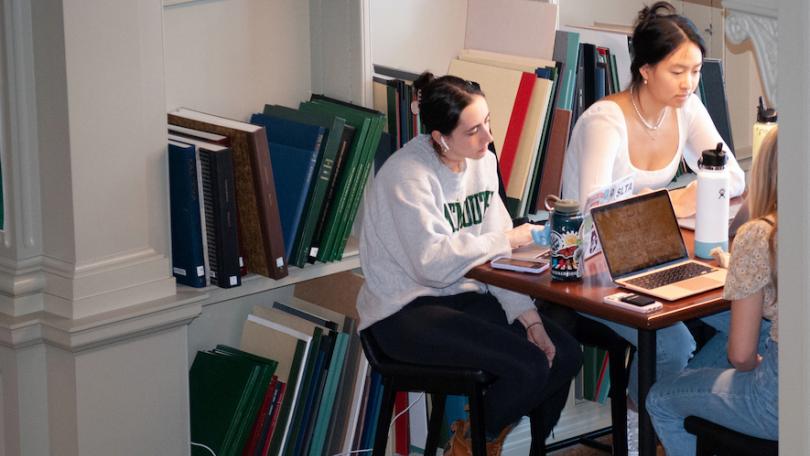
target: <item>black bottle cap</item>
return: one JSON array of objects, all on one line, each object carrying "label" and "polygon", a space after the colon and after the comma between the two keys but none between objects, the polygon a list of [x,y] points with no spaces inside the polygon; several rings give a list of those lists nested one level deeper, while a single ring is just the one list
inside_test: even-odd
[{"label": "black bottle cap", "polygon": [[773,122],[777,122],[777,112],[772,108],[765,108],[762,96],[759,96],[759,104],[757,107],[757,122],[762,123]]},{"label": "black bottle cap", "polygon": [[723,149],[723,143],[719,142],[715,149],[704,150],[698,165],[703,168],[712,169],[721,169],[725,166],[727,159],[726,153]]}]

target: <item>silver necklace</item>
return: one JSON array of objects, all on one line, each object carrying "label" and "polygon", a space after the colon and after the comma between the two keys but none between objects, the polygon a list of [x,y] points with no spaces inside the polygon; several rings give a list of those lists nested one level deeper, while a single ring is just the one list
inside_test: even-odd
[{"label": "silver necklace", "polygon": [[631,89],[631,102],[634,109],[639,119],[646,128],[653,131],[658,130],[661,126],[663,122],[666,115],[667,109],[665,108],[662,112],[657,121],[654,125],[649,123],[644,117],[641,113],[639,108],[636,103],[633,89]]}]

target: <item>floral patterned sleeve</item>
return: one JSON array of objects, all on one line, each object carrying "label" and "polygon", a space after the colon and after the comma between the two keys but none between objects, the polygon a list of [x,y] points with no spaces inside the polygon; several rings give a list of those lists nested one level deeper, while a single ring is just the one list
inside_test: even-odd
[{"label": "floral patterned sleeve", "polygon": [[724,292],[724,298],[728,300],[736,300],[745,298],[755,293],[770,283],[771,277],[771,270],[768,238],[772,228],[770,224],[762,220],[756,220],[747,223],[739,229],[733,243],[730,262]]}]

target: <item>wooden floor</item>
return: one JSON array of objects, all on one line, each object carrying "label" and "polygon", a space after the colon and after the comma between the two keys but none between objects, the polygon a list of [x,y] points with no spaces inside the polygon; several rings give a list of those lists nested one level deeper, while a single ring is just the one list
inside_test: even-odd
[{"label": "wooden floor", "polygon": [[[548,453],[548,456],[609,456],[609,454],[605,452],[581,444]],[[600,443],[610,444],[612,440],[610,435],[596,439]],[[659,443],[657,450],[657,456],[666,456],[665,452]]]}]

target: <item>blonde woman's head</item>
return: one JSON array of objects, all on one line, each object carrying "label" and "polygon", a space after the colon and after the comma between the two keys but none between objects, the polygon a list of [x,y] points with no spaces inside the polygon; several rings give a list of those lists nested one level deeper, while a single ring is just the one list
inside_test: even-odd
[{"label": "blonde woman's head", "polygon": [[749,207],[751,220],[777,213],[777,181],[778,127],[772,129],[764,138],[758,154],[754,161],[751,173],[749,193]]}]

